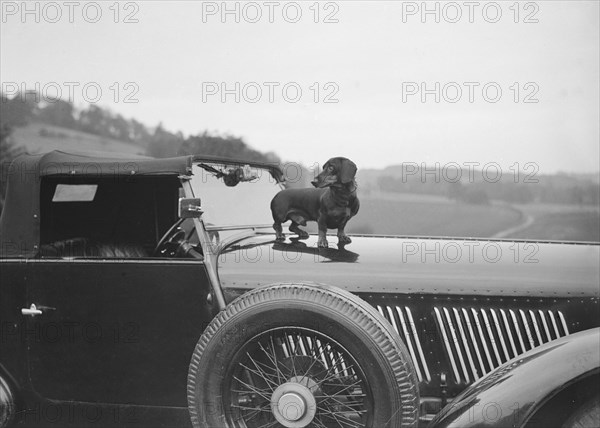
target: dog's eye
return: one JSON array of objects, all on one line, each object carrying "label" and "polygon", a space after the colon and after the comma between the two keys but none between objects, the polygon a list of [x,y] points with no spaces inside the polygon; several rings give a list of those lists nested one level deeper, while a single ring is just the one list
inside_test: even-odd
[{"label": "dog's eye", "polygon": [[331,166],[328,166],[327,170],[329,171],[333,171],[334,169],[334,167],[330,165]]}]

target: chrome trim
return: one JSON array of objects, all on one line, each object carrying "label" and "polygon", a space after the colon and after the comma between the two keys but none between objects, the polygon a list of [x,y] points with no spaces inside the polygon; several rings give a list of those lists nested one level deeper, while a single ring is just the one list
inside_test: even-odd
[{"label": "chrome trim", "polygon": [[474,347],[479,364],[481,371],[482,375],[486,373],[486,371],[481,355],[477,341],[475,337],[471,321],[467,312],[466,309],[462,308],[463,316],[467,325],[468,331]]},{"label": "chrome trim", "polygon": [[494,309],[490,309],[494,322],[496,329],[504,354],[505,360],[502,361],[502,363],[509,360],[510,359],[503,334],[498,318]]},{"label": "chrome trim", "polygon": [[[402,312],[398,306],[396,306],[396,311],[399,317],[402,328],[409,351],[417,373],[418,380],[421,382],[423,378],[413,347],[411,338],[410,338],[408,330],[406,326],[406,322],[402,313]],[[388,305],[388,310],[391,314],[391,309]]]},{"label": "chrome trim", "polygon": [[542,310],[538,310],[539,315],[542,321],[543,326],[546,334],[547,341],[551,341],[552,340],[546,319],[546,318]]},{"label": "chrome trim", "polygon": [[553,311],[548,310],[550,317],[554,329],[555,335],[556,333],[556,338],[560,338],[561,336],[557,326],[555,318],[553,313],[551,312]]},{"label": "chrome trim", "polygon": [[529,314],[532,320],[535,332],[536,332],[536,336],[538,340],[538,346],[544,343],[542,339],[538,325],[537,320],[533,311],[531,310],[529,310]]},{"label": "chrome trim", "polygon": [[518,355],[513,336],[508,319],[504,310],[505,309],[500,309],[500,313],[501,313],[504,324],[509,340],[511,347],[512,352],[513,352],[512,356],[508,356],[509,359],[517,356]]},{"label": "chrome trim", "polygon": [[309,355],[311,354],[307,351],[311,348],[308,348],[307,344],[305,344],[305,338],[300,335],[298,335],[298,340],[302,354],[303,355]]},{"label": "chrome trim", "polygon": [[445,328],[439,309],[436,307],[434,307],[434,310],[442,336],[450,361],[455,377],[456,382],[460,384],[460,377],[454,358],[446,332]]},{"label": "chrome trim", "polygon": [[389,316],[389,320],[393,327],[396,332],[400,335],[401,335],[394,317],[390,307],[388,306],[386,306],[386,310],[387,310]]},{"label": "chrome trim", "polygon": [[561,311],[548,311],[547,316],[543,311],[531,309],[518,309],[446,307],[434,307],[435,318],[438,325],[456,382],[461,384],[461,378],[466,383],[479,379],[507,361],[524,353],[553,339],[550,333],[548,316],[552,322],[558,338],[562,329],[568,334],[566,319]]},{"label": "chrome trim", "polygon": [[563,315],[561,311],[558,311],[558,315],[559,317],[564,330],[565,336],[569,335],[569,333],[567,325]]},{"label": "chrome trim", "polygon": [[392,326],[396,332],[403,340],[408,349],[420,383],[422,380],[431,381],[431,375],[423,351],[419,336],[410,310],[407,306],[403,309],[407,312],[405,314],[402,308],[398,306],[377,305],[377,310]]},{"label": "chrome trim", "polygon": [[527,351],[525,347],[523,339],[521,334],[521,330],[516,315],[512,309],[509,311],[515,327],[515,329],[517,332],[518,337],[521,348],[521,353],[523,353]]},{"label": "chrome trim", "polygon": [[[482,315],[484,319],[486,327],[490,340],[494,354],[496,357],[499,366],[502,363],[499,354],[495,339],[491,330],[491,327],[486,313],[485,310],[482,310]],[[497,365],[495,365],[491,367],[497,367]]]},{"label": "chrome trim", "polygon": [[343,357],[341,360],[341,372],[343,376],[348,377],[352,375],[348,369],[348,366],[346,365],[345,360]]},{"label": "chrome trim", "polygon": [[521,317],[525,327],[527,338],[529,342],[530,346],[530,349],[533,349],[535,346],[533,339],[533,336],[530,329],[528,320],[527,319],[523,310],[519,310]]},{"label": "chrome trim", "polygon": [[287,340],[284,336],[281,342],[281,346],[283,353],[286,358],[290,358],[290,354],[288,350]]},{"label": "chrome trim", "polygon": [[247,229],[251,230],[260,229],[269,229],[273,226],[269,224],[258,224],[256,225],[239,225],[217,226],[206,226],[206,230],[210,232],[211,231],[226,231],[243,230]]},{"label": "chrome trim", "polygon": [[431,381],[431,377],[426,360],[424,356],[421,344],[418,335],[412,314],[409,308],[405,306],[405,310],[411,327],[413,337],[415,341],[416,345],[421,361],[425,374],[427,381]]},{"label": "chrome trim", "polygon": [[296,353],[296,346],[294,342],[294,339],[292,335],[288,334],[286,337],[286,342],[288,346],[288,349],[290,353],[290,357],[295,355]]},{"label": "chrome trim", "polygon": [[[461,322],[459,313],[457,309],[453,308],[454,313],[456,322],[459,328],[459,333],[460,333],[464,348],[467,354],[467,358],[469,362],[475,380],[479,379],[479,376],[475,367],[470,350],[466,335],[465,335],[463,327]],[[468,376],[466,376],[467,380],[468,382]],[[457,348],[458,350],[458,345]]]},{"label": "chrome trim", "polygon": [[462,351],[461,351],[459,342],[456,334],[456,330],[454,326],[450,315],[448,310],[444,306],[443,311],[448,323],[453,342],[456,349],[457,354],[465,379],[466,383],[470,383],[470,377],[466,368],[464,360]]},{"label": "chrome trim", "polygon": [[[490,353],[487,345],[487,341],[483,332],[483,330],[480,323],[478,314],[476,310],[472,309],[479,334],[482,343],[484,347],[484,349],[489,366],[489,371],[490,371],[495,367],[492,361]],[[487,369],[485,372],[488,373]]]},{"label": "chrome trim", "polygon": [[38,309],[34,303],[32,303],[29,308],[22,308],[21,310],[21,314],[24,315],[32,316],[33,317],[37,315],[41,315],[43,314],[42,310]]},{"label": "chrome trim", "polygon": [[329,369],[327,359],[325,355],[325,351],[321,342],[318,338],[315,341],[316,349],[318,350],[321,361],[324,365],[326,369]]}]

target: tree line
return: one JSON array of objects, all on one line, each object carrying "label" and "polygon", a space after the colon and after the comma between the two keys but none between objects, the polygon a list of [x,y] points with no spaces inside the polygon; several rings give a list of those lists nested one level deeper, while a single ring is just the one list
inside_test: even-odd
[{"label": "tree line", "polygon": [[83,109],[77,109],[72,103],[62,100],[51,102],[41,101],[41,97],[34,91],[28,91],[9,98],[1,93],[0,110],[1,123],[9,130],[15,127],[25,126],[29,123],[35,121],[95,135],[141,146],[150,157],[167,157],[190,154],[202,154],[245,159],[262,162],[279,162],[277,155],[271,152],[263,153],[253,149],[245,143],[241,137],[212,134],[206,131],[186,137],[180,132],[172,132],[166,129],[160,124],[155,127],[149,127],[134,119],[128,119],[105,108],[92,104]]},{"label": "tree line", "polygon": [[[540,175],[524,180],[520,179],[516,181],[514,175],[507,175],[495,181],[483,179],[472,180],[468,179],[454,181],[424,176],[420,173],[408,175],[401,165],[386,169],[377,179],[373,186],[379,190],[387,192],[423,194],[445,197],[460,202],[474,204],[489,204],[491,200],[504,201],[513,204],[543,203],[581,205],[600,205],[600,184],[589,178],[566,174]],[[475,171],[474,176],[482,177],[481,171]],[[464,171],[461,177],[469,177],[468,172]]]},{"label": "tree line", "polygon": [[[76,108],[72,103],[62,100],[51,102],[44,101],[35,91],[27,91],[16,95],[11,98],[0,92],[0,162],[6,164],[23,151],[11,135],[14,128],[26,126],[30,123],[36,122],[82,132],[139,146],[148,156],[160,158],[196,154],[274,164],[281,164],[280,158],[273,152],[264,153],[252,148],[240,137],[229,135],[219,135],[206,131],[185,137],[182,132],[174,132],[167,130],[161,123],[154,127],[149,127],[134,119],[128,119],[105,108],[92,104],[82,109]],[[293,180],[288,185],[296,187],[306,186],[310,177],[308,170],[300,165],[303,180]],[[0,211],[3,204],[6,186],[6,176],[1,176],[0,181]],[[61,137],[62,133],[58,133],[42,128],[39,133],[43,137]]]},{"label": "tree line", "polygon": [[[240,136],[212,134],[206,131],[185,137],[182,133],[169,131],[160,124],[155,127],[149,127],[134,119],[128,119],[107,109],[94,104],[82,109],[76,108],[72,103],[62,100],[51,102],[41,101],[41,97],[32,90],[10,98],[0,93],[0,159],[2,163],[8,162],[22,151],[12,138],[11,133],[14,128],[37,122],[91,134],[139,146],[147,155],[160,158],[192,154],[199,154],[252,161],[281,164],[280,158],[273,152],[264,153],[250,147]],[[415,170],[413,165],[400,165],[387,168],[380,173],[376,182],[364,183],[366,189],[373,188],[388,192],[427,194],[446,197],[461,202],[475,204],[488,204],[490,200],[500,200],[512,203],[528,203],[535,202],[585,205],[583,204],[600,204],[600,187],[597,181],[565,174],[541,175],[530,182],[523,180],[513,180],[513,175],[507,176],[496,182],[485,180],[461,180],[457,181],[424,179],[421,170]],[[288,184],[292,187],[308,187],[312,173],[299,164],[302,180],[297,180],[298,172],[295,168]],[[0,177],[0,210],[4,197],[7,177]],[[456,171],[463,177],[469,177],[469,171]],[[42,129],[46,133],[51,137],[52,132]]]}]

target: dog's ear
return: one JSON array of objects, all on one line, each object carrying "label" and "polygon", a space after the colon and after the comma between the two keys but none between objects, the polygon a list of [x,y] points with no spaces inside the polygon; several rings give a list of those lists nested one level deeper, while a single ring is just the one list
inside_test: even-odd
[{"label": "dog's ear", "polygon": [[357,166],[351,160],[344,158],[341,159],[340,171],[338,172],[340,179],[340,181],[344,184],[351,182],[354,180],[357,170]]}]

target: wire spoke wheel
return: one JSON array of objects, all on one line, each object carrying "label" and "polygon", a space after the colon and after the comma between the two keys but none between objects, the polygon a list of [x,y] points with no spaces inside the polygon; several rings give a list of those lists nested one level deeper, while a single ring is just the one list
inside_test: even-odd
[{"label": "wire spoke wheel", "polygon": [[391,326],[369,305],[356,296],[334,287],[310,284],[277,284],[253,290],[239,297],[216,316],[203,333],[193,353],[188,374],[188,407],[193,427],[238,428],[376,428],[417,427],[419,400],[417,381],[408,351]]},{"label": "wire spoke wheel", "polygon": [[332,338],[320,332],[305,328],[284,327],[266,331],[250,339],[240,350],[224,383],[223,396],[231,409],[226,409],[231,425],[250,428],[269,427],[325,427],[356,428],[369,426],[373,406],[370,386],[358,363],[347,350]]}]

